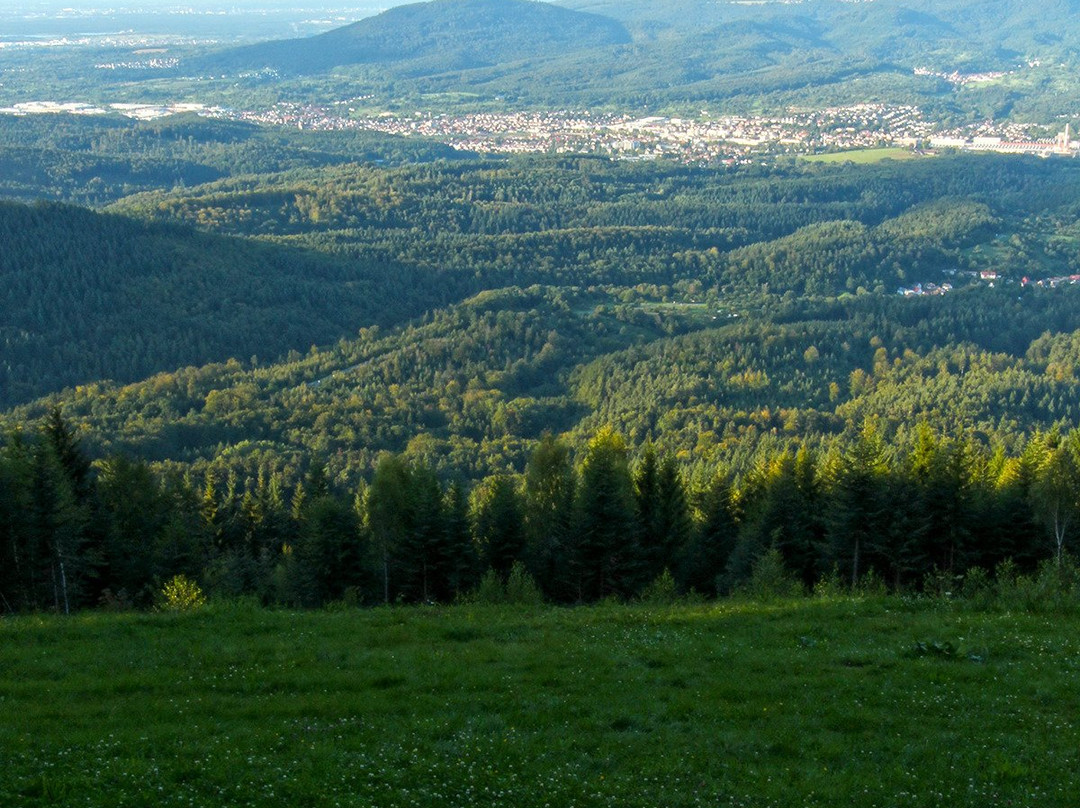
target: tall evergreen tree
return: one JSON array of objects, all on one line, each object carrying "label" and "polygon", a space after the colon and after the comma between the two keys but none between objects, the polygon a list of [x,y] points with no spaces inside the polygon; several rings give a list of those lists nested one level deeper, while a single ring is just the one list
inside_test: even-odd
[{"label": "tall evergreen tree", "polygon": [[576,516],[575,505],[577,482],[569,447],[548,433],[544,435],[528,460],[524,480],[523,501],[526,539],[525,560],[527,567],[547,598],[559,601],[570,601],[579,597],[571,572],[573,541],[576,530]]},{"label": "tall evergreen tree", "polygon": [[628,452],[624,439],[606,426],[590,442],[582,466],[578,496],[578,538],[573,561],[579,600],[593,600],[612,595],[629,594],[636,544],[636,512],[633,483],[628,464]]},{"label": "tall evergreen tree", "polygon": [[875,542],[887,532],[890,503],[888,480],[889,467],[883,442],[872,424],[867,424],[835,468],[830,487],[831,496],[828,505],[828,549],[826,561],[837,565],[846,570],[853,588],[873,564],[872,550]]},{"label": "tall evergreen tree", "polygon": [[996,477],[991,501],[993,534],[993,551],[978,558],[975,563],[986,568],[993,568],[1003,560],[1012,559],[1022,570],[1033,570],[1037,561],[1042,537],[1042,527],[1039,523],[1032,501],[1037,472],[1037,453],[1034,447],[1036,441],[1029,441],[1022,454],[1015,458],[1002,459]]},{"label": "tall evergreen tree", "polygon": [[681,553],[689,541],[692,530],[692,520],[685,488],[678,465],[672,457],[665,457],[657,463],[650,450],[639,466],[635,489],[638,508],[639,551],[637,560],[639,567],[638,585],[646,585],[666,570],[674,574]]},{"label": "tall evergreen tree", "polygon": [[398,594],[412,602],[428,602],[446,599],[449,590],[448,579],[449,554],[442,508],[443,492],[438,479],[433,470],[427,465],[415,465],[408,469],[406,477],[405,528],[392,554],[397,580]]},{"label": "tall evergreen tree", "polygon": [[445,494],[443,506],[446,555],[445,577],[446,596],[451,599],[465,592],[474,585],[479,562],[471,532],[468,496],[464,486],[455,480],[449,485]]},{"label": "tall evergreen tree", "polygon": [[652,441],[647,441],[633,474],[638,544],[633,558],[629,559],[635,586],[640,586],[651,580],[662,571],[661,560],[666,542],[659,498],[659,462]]},{"label": "tall evergreen tree", "polygon": [[106,573],[103,567],[105,563],[107,524],[101,510],[92,464],[75,432],[63,418],[59,407],[52,407],[40,430],[44,448],[51,455],[53,464],[63,477],[79,522],[77,537],[73,534],[67,543],[73,554],[67,567],[77,570],[79,597],[88,602],[97,602]]},{"label": "tall evergreen tree", "polygon": [[317,606],[342,598],[349,588],[363,586],[362,548],[360,542],[359,522],[352,507],[341,498],[329,495],[323,495],[309,502],[295,549],[294,594],[302,605]]},{"label": "tall evergreen tree", "polygon": [[380,459],[367,494],[367,526],[370,532],[375,559],[382,585],[382,600],[389,604],[397,582],[392,580],[392,559],[404,543],[409,528],[410,488],[409,471],[401,456],[387,455]]},{"label": "tall evergreen tree", "polygon": [[739,542],[742,561],[739,569],[731,571],[742,577],[748,575],[753,562],[767,549],[776,548],[786,565],[806,585],[811,585],[817,577],[824,529],[821,523],[818,483],[814,460],[810,453],[803,448],[795,453],[786,451],[773,459],[761,470],[741,528]]},{"label": "tall evergreen tree", "polygon": [[735,496],[728,473],[719,470],[698,497],[698,522],[691,541],[682,555],[680,580],[683,587],[710,596],[720,594],[720,579],[726,569],[737,539],[738,526]]},{"label": "tall evergreen tree", "polygon": [[[914,505],[919,518],[916,532],[921,538],[921,554],[930,566],[952,574],[967,567],[966,556],[971,539],[970,528],[975,509],[974,494],[976,479],[976,451],[966,438],[943,439],[933,434],[928,425],[921,423],[912,453],[908,475],[914,486],[916,498]],[[919,559],[913,559],[909,566],[913,566]]]},{"label": "tall evergreen tree", "polygon": [[504,581],[515,561],[520,561],[525,551],[526,539],[522,504],[514,479],[505,475],[499,475],[488,481],[476,491],[475,522],[475,535],[483,566],[495,570]]},{"label": "tall evergreen tree", "polygon": [[112,456],[102,463],[100,475],[100,494],[103,507],[109,522],[105,564],[107,578],[103,583],[115,596],[142,604],[149,604],[156,584],[164,580],[165,568],[160,555],[163,549],[165,529],[169,522],[170,503],[163,496],[160,484],[146,464],[120,456]]},{"label": "tall evergreen tree", "polygon": [[30,552],[35,608],[48,608],[67,614],[84,604],[91,567],[85,555],[87,511],[77,500],[71,480],[50,443],[42,442],[34,449],[29,504]]}]

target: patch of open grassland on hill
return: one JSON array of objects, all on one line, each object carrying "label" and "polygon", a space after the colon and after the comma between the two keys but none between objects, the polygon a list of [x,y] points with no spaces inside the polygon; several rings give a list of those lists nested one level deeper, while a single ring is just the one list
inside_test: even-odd
[{"label": "patch of open grassland on hill", "polygon": [[476,606],[300,613],[221,605],[191,614],[89,614],[69,619],[34,617],[0,620],[0,804],[23,806],[66,805],[545,806],[906,806],[1067,805],[1080,789],[1080,617],[966,611],[897,600],[806,600],[779,603],[523,610]]},{"label": "patch of open grassland on hill", "polygon": [[912,160],[921,157],[910,149],[895,147],[864,149],[809,155],[805,155],[802,159],[809,162],[867,164],[877,163],[886,160]]}]

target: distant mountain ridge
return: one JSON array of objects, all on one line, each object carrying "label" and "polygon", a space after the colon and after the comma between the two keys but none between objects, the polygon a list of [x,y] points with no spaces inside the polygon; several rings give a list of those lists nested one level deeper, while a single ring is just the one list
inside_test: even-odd
[{"label": "distant mountain ridge", "polygon": [[269,42],[221,52],[192,63],[198,69],[216,71],[273,69],[286,74],[307,74],[323,72],[344,65],[417,63],[423,72],[476,68],[540,56],[552,56],[577,50],[630,43],[631,37],[622,23],[604,16],[576,11],[533,0],[436,0],[395,7],[373,17],[309,38]]},{"label": "distant mountain ridge", "polygon": [[[748,109],[871,102],[913,103],[947,118],[962,108],[967,115],[994,118],[1012,115],[1044,120],[1072,112],[1080,101],[1080,90],[1069,87],[1067,74],[1080,52],[1080,0],[1047,0],[1038,4],[1016,0],[804,0],[800,2],[757,0],[560,0],[556,4],[532,0],[434,0],[402,6],[315,37],[266,43],[223,51],[182,63],[185,75],[226,76],[272,69],[286,82],[292,76],[325,75],[339,68],[338,80],[362,84],[368,93],[394,98],[460,93],[544,107],[581,106],[632,107],[721,103]],[[954,72],[963,75],[996,72],[1011,78],[969,89],[933,78]]]}]

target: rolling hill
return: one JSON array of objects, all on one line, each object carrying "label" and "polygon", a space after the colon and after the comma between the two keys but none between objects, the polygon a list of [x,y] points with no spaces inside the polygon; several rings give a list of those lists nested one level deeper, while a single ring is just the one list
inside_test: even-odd
[{"label": "rolling hill", "polygon": [[198,69],[211,71],[272,69],[287,74],[321,73],[339,66],[365,64],[405,66],[416,74],[475,68],[535,57],[552,57],[575,51],[628,43],[631,39],[622,24],[609,18],[529,0],[436,0],[388,9],[380,15],[310,38],[263,43],[222,52],[192,64]]},{"label": "rolling hill", "polygon": [[[933,106],[935,117],[968,113],[983,117],[1019,112],[1035,118],[1071,112],[1080,92],[1070,90],[1067,70],[1080,46],[1075,0],[1052,0],[1039,6],[1008,0],[991,2],[910,0],[770,2],[752,3],[681,0],[659,3],[636,0],[565,0],[559,4],[520,0],[437,0],[392,8],[380,15],[310,38],[264,43],[187,60],[181,68],[184,75],[233,76],[271,69],[285,80],[337,71],[350,87],[398,99],[453,92],[545,107],[575,105],[626,107],[720,103],[748,108],[861,103],[870,100]],[[1009,80],[976,85],[952,84],[931,74],[1003,72]],[[294,83],[294,92],[311,94],[311,87]],[[926,68],[931,75],[914,76],[915,68]]]},{"label": "rolling hill", "polygon": [[[39,292],[5,304],[12,317],[53,311],[50,294],[64,304],[58,332],[36,344],[41,368],[53,352],[78,346],[93,359],[141,357],[137,344],[169,345],[187,327],[184,357],[152,367],[165,372],[201,354],[216,365],[162,373],[143,383],[98,385],[31,404],[12,414],[12,423],[35,421],[57,401],[82,425],[96,454],[122,450],[161,461],[242,465],[251,450],[300,468],[308,457],[326,458],[333,477],[353,481],[371,470],[381,451],[413,451],[446,472],[470,477],[521,464],[544,430],[572,434],[579,443],[603,424],[615,424],[638,442],[651,435],[659,447],[744,465],[763,440],[821,440],[874,416],[899,431],[925,416],[950,429],[977,429],[1004,441],[1080,413],[1080,393],[1068,367],[1080,318],[1067,289],[1020,288],[1020,277],[1069,276],[1077,271],[1075,202],[1080,163],[966,156],[871,166],[706,171],[679,166],[566,158],[448,163],[390,168],[323,168],[136,196],[112,208],[144,222],[74,211],[50,227],[67,246],[38,246],[51,222],[12,224],[8,238],[42,279]],[[900,298],[896,287],[932,283],[963,287],[944,297]],[[156,302],[142,316],[98,276],[125,282],[131,296]],[[325,346],[273,364],[286,337]],[[110,256],[116,265],[85,275],[86,256]],[[976,280],[984,268],[1005,275],[993,290]],[[265,361],[221,364],[221,357],[257,354]],[[82,320],[117,336],[76,329]],[[131,381],[131,369],[97,373]],[[46,384],[27,367],[21,378]],[[15,208],[25,221],[35,210]]]},{"label": "rolling hill", "polygon": [[336,260],[307,251],[195,232],[184,226],[145,223],[68,206],[0,203],[0,346],[0,405],[10,405],[67,386],[106,378],[131,381],[160,370],[256,354],[267,359],[329,341],[361,327],[419,313],[428,306],[445,301],[431,285],[416,283],[412,273],[385,263]]}]

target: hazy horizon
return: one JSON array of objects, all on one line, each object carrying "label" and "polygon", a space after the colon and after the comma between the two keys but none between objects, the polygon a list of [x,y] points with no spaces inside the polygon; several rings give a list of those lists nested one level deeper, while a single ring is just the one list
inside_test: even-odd
[{"label": "hazy horizon", "polygon": [[14,8],[0,8],[0,41],[32,41],[62,37],[99,37],[120,34],[168,35],[210,39],[219,38],[253,40],[308,36],[378,14],[387,9],[414,0],[385,0],[345,3],[322,2],[298,3],[293,0],[236,0],[232,2],[217,0],[195,0],[186,3],[166,2],[99,2],[72,7],[71,0],[37,0]]}]

